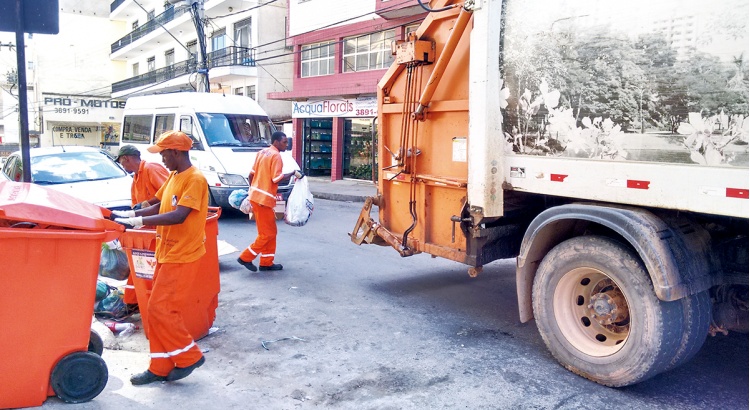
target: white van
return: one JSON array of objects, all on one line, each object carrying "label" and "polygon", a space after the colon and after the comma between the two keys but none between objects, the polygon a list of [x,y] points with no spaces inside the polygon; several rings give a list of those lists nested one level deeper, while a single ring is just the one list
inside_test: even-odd
[{"label": "white van", "polygon": [[[154,143],[158,136],[168,130],[181,130],[191,137],[194,143],[190,153],[191,162],[202,171],[209,183],[211,206],[229,207],[228,198],[232,190],[248,188],[248,176],[257,152],[270,145],[272,133],[276,130],[265,112],[255,101],[248,97],[210,93],[184,92],[133,97],[128,99],[125,106],[120,145],[133,144],[142,152],[142,159],[153,162],[161,162],[161,156],[147,152],[146,148]],[[280,181],[277,200],[286,201],[294,183],[294,176]],[[300,168],[288,150],[281,154],[283,161],[283,173],[289,173]]]}]

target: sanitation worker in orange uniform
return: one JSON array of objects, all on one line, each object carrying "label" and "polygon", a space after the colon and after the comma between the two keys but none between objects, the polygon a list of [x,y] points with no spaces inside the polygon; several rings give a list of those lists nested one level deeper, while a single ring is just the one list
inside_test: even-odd
[{"label": "sanitation worker in orange uniform", "polygon": [[[123,145],[118,152],[116,159],[127,172],[133,174],[133,182],[131,186],[131,208],[136,209],[145,208],[158,201],[155,197],[156,192],[158,191],[166,180],[169,174],[168,170],[160,164],[142,160],[140,151],[134,145]],[[122,300],[129,305],[133,305],[138,304],[133,286],[133,281],[132,277],[128,276],[127,283]]]},{"label": "sanitation worker in orange uniform", "polygon": [[166,180],[170,172],[163,165],[153,162],[148,162],[141,159],[140,151],[134,145],[125,145],[120,148],[116,159],[126,171],[133,174],[133,182],[131,186],[131,200],[133,209],[146,208],[156,202],[155,195]]},{"label": "sanitation worker in orange uniform", "polygon": [[258,269],[253,263],[254,258],[259,257],[259,269],[263,271],[271,271],[282,270],[283,266],[274,262],[276,246],[277,227],[274,209],[279,182],[285,177],[296,174],[300,177],[304,176],[297,171],[287,174],[282,174],[282,159],[280,153],[286,150],[288,145],[288,138],[283,132],[277,131],[272,134],[271,146],[260,151],[257,155],[249,176],[250,183],[249,198],[256,221],[258,235],[253,243],[240,254],[237,262],[254,272]]},{"label": "sanitation worker in orange uniform", "polygon": [[150,152],[161,154],[163,162],[171,172],[167,180],[155,195],[159,202],[147,208],[133,211],[112,211],[117,217],[114,221],[137,228],[145,225],[156,226],[156,266],[154,274],[152,292],[146,309],[149,317],[148,328],[150,351],[150,364],[147,370],[131,377],[132,385],[142,385],[159,381],[172,381],[182,379],[204,363],[205,359],[193,338],[186,329],[182,314],[183,300],[199,272],[199,258],[205,254],[205,225],[208,208],[208,185],[202,173],[190,163],[189,154],[193,141],[185,134],[178,131],[167,131],[159,137],[155,145],[148,148]]}]

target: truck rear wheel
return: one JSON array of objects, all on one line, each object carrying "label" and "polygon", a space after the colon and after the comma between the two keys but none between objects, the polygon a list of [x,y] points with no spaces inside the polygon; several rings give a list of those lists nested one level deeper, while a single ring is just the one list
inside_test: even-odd
[{"label": "truck rear wheel", "polygon": [[533,308],[538,329],[548,348],[556,359],[568,370],[601,384],[615,387],[631,385],[647,379],[667,369],[677,357],[683,333],[683,311],[681,302],[663,302],[656,297],[649,277],[639,257],[631,250],[610,238],[595,236],[584,236],[568,240],[555,247],[542,259],[533,284]]},{"label": "truck rear wheel", "polygon": [[699,351],[706,339],[712,319],[712,313],[711,309],[712,305],[711,298],[708,290],[692,295],[683,298],[679,301],[682,305],[683,321],[683,326],[682,337],[678,349],[667,370],[677,367],[690,360]]}]

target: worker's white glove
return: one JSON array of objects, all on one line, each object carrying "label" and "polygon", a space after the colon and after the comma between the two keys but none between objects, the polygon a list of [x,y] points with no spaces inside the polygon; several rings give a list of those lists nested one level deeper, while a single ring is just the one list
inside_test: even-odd
[{"label": "worker's white glove", "polygon": [[126,225],[132,226],[134,228],[139,228],[143,226],[143,217],[137,217],[115,218],[114,221],[121,224]]},{"label": "worker's white glove", "polygon": [[131,210],[127,210],[123,211],[113,210],[112,213],[113,214],[118,217],[122,218],[126,218],[135,217],[135,211]]}]

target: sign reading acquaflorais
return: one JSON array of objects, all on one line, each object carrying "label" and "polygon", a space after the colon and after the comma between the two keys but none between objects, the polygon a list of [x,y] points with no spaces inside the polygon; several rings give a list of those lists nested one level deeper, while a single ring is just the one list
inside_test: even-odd
[{"label": "sign reading acquaflorais", "polygon": [[331,117],[373,117],[377,116],[377,99],[374,97],[363,97],[355,99],[345,98],[319,100],[310,100],[306,102],[293,102],[292,113],[292,118],[308,118]]}]

